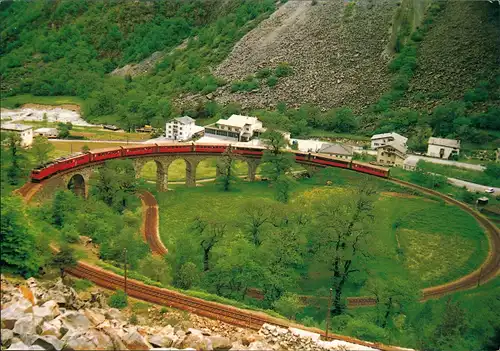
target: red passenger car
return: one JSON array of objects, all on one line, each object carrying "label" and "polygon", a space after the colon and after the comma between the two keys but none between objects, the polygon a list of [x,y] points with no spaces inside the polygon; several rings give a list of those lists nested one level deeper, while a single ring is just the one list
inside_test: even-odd
[{"label": "red passenger car", "polygon": [[161,153],[187,153],[191,152],[193,148],[193,144],[180,143],[177,143],[173,144],[163,144],[165,145],[159,144],[158,147],[158,152]]},{"label": "red passenger car", "polygon": [[233,148],[233,153],[238,154],[245,155],[262,156],[265,149],[266,148],[256,146],[252,147],[240,146],[236,146],[234,147]]},{"label": "red passenger car", "polygon": [[77,155],[75,156],[71,156],[66,158],[62,158],[57,160],[58,167],[57,168],[59,172],[74,168],[79,166],[90,162],[90,154],[86,153],[84,154]]},{"label": "red passenger car", "polygon": [[196,152],[211,153],[215,153],[219,154],[225,152],[226,150],[230,145],[220,145],[202,144],[196,144],[194,147]]},{"label": "red passenger car", "polygon": [[364,163],[356,161],[352,161],[351,168],[352,169],[359,172],[373,175],[381,177],[388,178],[391,171],[387,168],[377,166],[366,163]]},{"label": "red passenger car", "polygon": [[90,152],[91,156],[92,156],[91,159],[93,162],[97,162],[106,160],[111,159],[118,158],[122,156],[122,147],[118,148],[115,148],[103,149]]},{"label": "red passenger car", "polygon": [[139,145],[141,146],[133,146],[127,147],[123,149],[123,156],[128,157],[132,156],[136,156],[152,154],[156,153],[157,147],[156,143],[152,145],[148,146]]}]

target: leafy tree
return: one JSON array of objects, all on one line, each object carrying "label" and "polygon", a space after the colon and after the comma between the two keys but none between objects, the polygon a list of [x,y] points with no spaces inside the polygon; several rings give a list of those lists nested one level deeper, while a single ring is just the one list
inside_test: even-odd
[{"label": "leafy tree", "polygon": [[20,274],[26,277],[34,275],[38,271],[40,263],[35,250],[35,239],[29,228],[23,204],[20,198],[9,196],[1,196],[1,203],[0,230],[0,264],[2,268],[13,273]]},{"label": "leafy tree", "polygon": [[192,227],[192,229],[196,236],[196,239],[201,247],[203,252],[203,269],[205,272],[209,270],[209,265],[210,255],[212,250],[217,243],[222,239],[226,232],[226,223],[219,222],[215,219],[204,219],[198,216],[194,220]]},{"label": "leafy tree", "polygon": [[102,201],[119,212],[123,212],[127,205],[131,201],[131,197],[135,192],[137,188],[137,180],[135,177],[135,171],[132,162],[129,160],[113,160],[105,163],[103,167],[99,169],[98,177],[93,188],[95,196]]},{"label": "leafy tree", "polygon": [[46,137],[40,136],[35,136],[31,149],[31,153],[32,153],[38,165],[43,165],[49,160],[49,156],[51,152],[56,148],[51,144]]},{"label": "leafy tree", "polygon": [[359,260],[370,250],[364,241],[370,234],[370,223],[373,217],[374,190],[371,185],[367,184],[356,191],[342,198],[330,198],[322,199],[317,203],[313,221],[314,235],[311,249],[318,261],[324,263],[331,274],[332,282],[332,287],[334,291],[333,311],[334,316],[339,314],[343,311],[342,300],[342,295],[345,285],[352,273],[359,272]]},{"label": "leafy tree", "polygon": [[8,150],[7,155],[8,164],[6,173],[8,184],[15,185],[19,184],[20,179],[24,172],[23,167],[26,161],[24,151],[21,145],[21,138],[19,134],[15,133],[7,133],[4,141],[6,142]]},{"label": "leafy tree", "polygon": [[76,201],[75,197],[72,192],[60,190],[55,193],[52,203],[51,220],[52,224],[57,228],[62,228],[66,221],[69,215],[72,215],[77,208]]},{"label": "leafy tree", "polygon": [[58,123],[57,127],[58,131],[58,137],[61,139],[67,139],[70,135],[70,131],[71,129],[69,125],[64,123]]},{"label": "leafy tree", "polygon": [[81,149],[82,154],[83,153],[86,153],[90,151],[90,147],[86,144],[84,144]]},{"label": "leafy tree", "polygon": [[109,306],[115,308],[121,309],[126,307],[128,304],[128,298],[124,291],[119,289],[109,297],[108,302]]},{"label": "leafy tree", "polygon": [[291,180],[289,179],[287,174],[291,169],[294,163],[294,156],[281,150],[288,144],[283,135],[283,134],[277,131],[269,130],[262,134],[261,138],[267,148],[264,152],[262,157],[263,167],[263,174],[268,177],[275,185],[277,199],[282,202],[287,202],[289,193]]},{"label": "leafy tree", "polygon": [[491,163],[487,165],[485,170],[484,171],[485,174],[495,179],[499,179],[500,177],[500,164],[497,164]]},{"label": "leafy tree", "polygon": [[230,147],[227,147],[224,152],[218,160],[217,165],[218,173],[217,182],[221,188],[225,191],[229,191],[232,184],[236,182],[237,178],[235,175],[234,161],[234,156]]},{"label": "leafy tree", "polygon": [[74,250],[67,246],[62,246],[59,252],[52,257],[51,265],[59,269],[61,278],[63,278],[65,274],[65,269],[76,266],[77,262],[74,254]]},{"label": "leafy tree", "polygon": [[263,241],[263,231],[266,224],[270,223],[270,220],[274,213],[270,209],[270,204],[266,201],[250,201],[245,204],[243,214],[244,212],[243,225],[245,229],[248,234],[250,242],[254,244],[257,247],[261,245]]},{"label": "leafy tree", "polygon": [[273,303],[273,308],[279,313],[293,320],[295,320],[298,313],[302,311],[305,306],[298,295],[290,293],[286,293]]},{"label": "leafy tree", "polygon": [[243,239],[236,239],[217,249],[218,253],[218,259],[207,275],[206,279],[218,295],[233,298],[244,299],[249,288],[254,281],[260,277],[261,269],[261,265],[256,259],[250,243]]},{"label": "leafy tree", "polygon": [[391,318],[397,314],[402,314],[410,304],[417,302],[420,294],[419,290],[415,286],[413,282],[407,281],[400,279],[393,279],[389,282],[383,281],[379,279],[372,279],[368,284],[368,290],[375,298],[377,305],[377,325],[385,329]]},{"label": "leafy tree", "polygon": [[185,290],[189,289],[198,282],[199,278],[199,272],[195,264],[191,262],[185,262],[180,268],[176,274],[174,278],[174,285],[180,288]]},{"label": "leafy tree", "polygon": [[73,224],[65,224],[61,231],[63,238],[67,243],[74,243],[78,242],[79,238],[79,234],[76,228]]},{"label": "leafy tree", "polygon": [[172,282],[172,278],[171,274],[170,267],[165,261],[164,257],[156,255],[148,255],[141,260],[139,267],[140,272],[144,275],[156,281],[158,281],[164,284],[169,284]]}]

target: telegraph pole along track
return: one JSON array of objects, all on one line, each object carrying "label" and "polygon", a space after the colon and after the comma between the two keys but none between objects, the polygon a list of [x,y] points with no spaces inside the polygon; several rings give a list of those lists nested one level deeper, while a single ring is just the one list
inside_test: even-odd
[{"label": "telegraph pole along track", "polygon": [[[184,310],[206,317],[219,320],[237,326],[258,330],[265,322],[284,327],[294,326],[325,335],[324,331],[308,328],[293,324],[287,321],[271,317],[263,313],[241,309],[185,295],[178,292],[144,284],[129,278],[127,291],[129,296],[154,303]],[[440,297],[453,292],[476,287],[479,281],[484,283],[496,277],[500,266],[500,230],[487,219],[468,206],[452,198],[430,189],[395,179],[389,179],[393,182],[442,199],[448,203],[458,206],[463,210],[471,215],[485,228],[490,246],[489,253],[484,263],[475,271],[457,280],[439,286],[423,289],[423,300]],[[140,195],[143,206],[144,215],[143,220],[143,234],[153,253],[163,255],[168,252],[160,240],[158,233],[158,206],[153,194],[143,191]],[[87,279],[104,288],[111,289],[123,288],[124,278],[114,273],[92,265],[79,261],[76,267],[71,268],[66,271],[77,277]],[[45,180],[40,183],[27,183],[16,191],[28,202],[32,199],[35,194],[44,187]],[[348,337],[329,333],[328,339],[336,339],[376,348],[386,351],[399,350],[396,348],[375,343],[369,343]],[[375,300],[370,297],[356,297],[348,299],[350,306],[369,306],[375,304]]]}]

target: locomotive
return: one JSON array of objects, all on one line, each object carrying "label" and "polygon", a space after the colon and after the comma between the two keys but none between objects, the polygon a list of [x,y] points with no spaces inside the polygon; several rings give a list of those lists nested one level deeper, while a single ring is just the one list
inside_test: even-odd
[{"label": "locomotive", "polygon": [[[103,149],[74,154],[69,156],[56,159],[32,170],[31,175],[32,182],[39,182],[56,174],[75,168],[94,163],[101,163],[107,160],[119,158],[127,158],[140,157],[146,155],[179,154],[201,153],[210,154],[222,154],[229,146],[234,154],[252,157],[262,157],[265,147],[242,145],[238,143],[232,145],[214,144],[190,143],[170,143],[168,144],[157,144],[133,146]],[[321,167],[335,167],[349,169],[359,172],[381,177],[385,178],[389,178],[389,169],[362,162],[346,160],[331,156],[319,154],[296,151],[290,150],[295,156],[295,160],[299,163],[306,163]]]}]

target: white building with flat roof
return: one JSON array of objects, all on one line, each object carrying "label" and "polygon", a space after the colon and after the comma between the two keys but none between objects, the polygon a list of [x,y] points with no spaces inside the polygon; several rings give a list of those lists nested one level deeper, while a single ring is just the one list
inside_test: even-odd
[{"label": "white building with flat roof", "polygon": [[407,140],[409,139],[397,133],[393,132],[389,133],[376,134],[371,137],[371,149],[376,149],[376,148],[387,144],[392,142],[396,142],[405,146],[406,146]]},{"label": "white building with flat roof", "polygon": [[205,127],[205,134],[211,136],[220,136],[237,140],[238,141],[248,141],[252,139],[254,135],[254,133],[257,134],[261,131],[263,126],[261,121],[259,121],[257,117],[238,115],[233,115],[227,119],[219,119],[216,123],[206,126]]},{"label": "white building with flat roof", "polygon": [[204,127],[197,126],[194,119],[188,116],[181,117],[175,118],[174,119],[166,123],[165,132],[165,137],[172,140],[185,141],[189,140],[195,136],[202,135],[204,131]]},{"label": "white building with flat roof", "polygon": [[9,132],[19,134],[21,139],[21,146],[26,147],[31,146],[33,142],[33,130],[32,126],[24,125],[23,124],[5,123],[0,126],[1,131],[4,132]]},{"label": "white building with flat roof", "polygon": [[37,136],[43,136],[47,138],[57,138],[57,137],[59,133],[57,129],[58,128],[39,128],[35,130],[34,131],[34,135]]},{"label": "white building with flat roof", "polygon": [[445,159],[449,159],[453,155],[458,155],[460,150],[460,140],[448,139],[442,138],[430,137],[428,143],[428,147],[427,156]]}]

